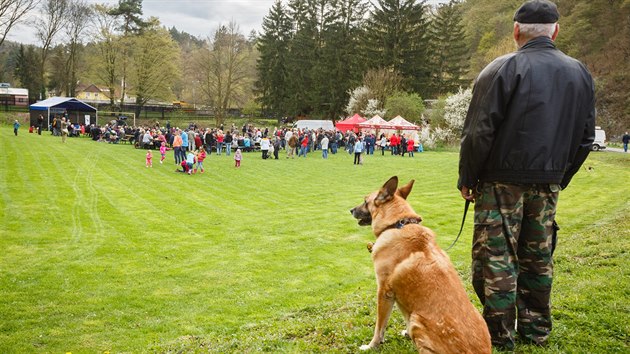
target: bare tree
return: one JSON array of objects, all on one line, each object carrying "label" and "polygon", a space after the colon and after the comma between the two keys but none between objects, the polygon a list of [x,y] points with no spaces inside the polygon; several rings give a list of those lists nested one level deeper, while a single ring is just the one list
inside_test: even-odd
[{"label": "bare tree", "polygon": [[211,48],[202,49],[201,54],[197,61],[198,71],[200,76],[201,88],[208,101],[215,111],[217,125],[222,124],[226,113],[232,104],[244,104],[248,80],[251,80],[254,63],[251,59],[253,52],[252,46],[240,32],[238,27],[233,21],[226,26],[220,26],[215,33]]},{"label": "bare tree", "polygon": [[74,96],[76,92],[79,52],[81,48],[84,33],[87,28],[93,13],[91,7],[87,5],[84,0],[70,0],[67,17],[68,19],[65,29],[65,33],[68,40],[69,53],[66,64],[66,71],[68,79],[66,91],[70,96]]},{"label": "bare tree", "polygon": [[26,14],[35,8],[39,2],[39,0],[0,0],[0,46],[2,45],[8,34],[14,26],[20,22]]},{"label": "bare tree", "polygon": [[379,103],[379,109],[385,107],[387,97],[400,89],[402,85],[402,78],[399,73],[390,69],[383,68],[379,69],[369,69],[364,76],[363,81],[364,86],[368,87],[373,97],[377,99]]},{"label": "bare tree", "polygon": [[41,79],[42,85],[41,92],[45,97],[46,89],[45,71],[47,56],[55,38],[62,29],[66,17],[69,4],[69,0],[44,0],[42,11],[42,18],[36,21],[36,33],[38,38],[41,42]]},{"label": "bare tree", "polygon": [[115,31],[120,25],[118,17],[110,15],[112,8],[105,5],[94,5],[95,22],[94,36],[97,40],[97,46],[99,50],[101,62],[99,66],[98,75],[99,79],[108,86],[109,92],[110,105],[113,107],[116,101],[116,87],[120,76],[118,66],[118,62],[121,55],[120,37]]}]

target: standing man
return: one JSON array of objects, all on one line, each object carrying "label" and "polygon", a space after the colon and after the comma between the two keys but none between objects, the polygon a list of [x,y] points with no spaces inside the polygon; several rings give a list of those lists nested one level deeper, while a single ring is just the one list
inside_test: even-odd
[{"label": "standing man", "polygon": [[195,149],[195,132],[196,128],[189,128],[187,131],[187,143],[188,151],[194,151]]},{"label": "standing man", "polygon": [[42,128],[44,123],[44,120],[43,115],[40,114],[38,118],[37,131],[38,135],[41,135]]},{"label": "standing man", "polygon": [[623,145],[624,151],[625,152],[627,153],[628,149],[628,145],[630,142],[630,136],[628,132],[626,131],[622,138]]},{"label": "standing man", "polygon": [[287,142],[287,159],[289,158],[293,159],[294,158],[296,153],[296,149],[298,145],[298,141],[297,134],[289,131],[288,133],[287,131],[287,135],[289,135],[289,132],[291,132],[291,134],[288,139]]},{"label": "standing man", "polygon": [[328,155],[328,151],[329,139],[327,135],[325,133],[321,141],[322,157],[323,159],[327,159]]},{"label": "standing man", "polygon": [[71,126],[71,122],[65,117],[63,117],[60,124],[61,128],[62,143],[66,143],[68,135],[69,135],[69,127]]},{"label": "standing man", "polygon": [[516,52],[497,58],[480,73],[476,81],[471,102],[463,129],[460,154],[458,187],[463,198],[475,202],[475,221],[472,252],[472,279],[474,288],[484,308],[483,315],[488,325],[493,345],[506,349],[514,349],[516,330],[522,341],[544,346],[551,331],[550,299],[553,269],[552,257],[555,238],[555,215],[559,191],[567,186],[588,155],[595,135],[594,85],[590,74],[583,64],[559,51],[553,44],[559,30],[559,14],[555,4],[546,0],[525,2],[515,13],[513,35],[518,48]]}]

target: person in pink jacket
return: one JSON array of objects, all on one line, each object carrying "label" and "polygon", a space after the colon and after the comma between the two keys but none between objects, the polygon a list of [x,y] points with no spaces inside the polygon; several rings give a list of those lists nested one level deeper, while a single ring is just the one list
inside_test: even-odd
[{"label": "person in pink jacket", "polygon": [[168,149],[165,142],[162,142],[159,150],[161,155],[160,164],[162,164],[165,159],[166,152]]},{"label": "person in pink jacket", "polygon": [[236,168],[240,168],[240,164],[242,159],[242,153],[240,149],[239,147],[234,154],[235,166]]},{"label": "person in pink jacket", "polygon": [[152,155],[151,150],[147,150],[146,159],[146,167],[152,167]]}]

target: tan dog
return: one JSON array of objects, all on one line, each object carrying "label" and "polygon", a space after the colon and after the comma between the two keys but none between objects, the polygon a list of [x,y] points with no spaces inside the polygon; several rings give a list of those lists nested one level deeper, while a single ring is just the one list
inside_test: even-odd
[{"label": "tan dog", "polygon": [[377,316],[374,334],[370,344],[361,346],[362,350],[374,348],[383,343],[386,326],[395,302],[405,318],[407,330],[402,333],[410,336],[419,352],[440,353],[491,353],[491,342],[486,323],[470,301],[458,275],[447,254],[437,246],[434,231],[420,225],[421,217],[416,214],[406,199],[412,188],[414,180],[398,190],[398,179],[395,175],[387,181],[381,189],[367,196],[362,204],[351,210],[352,215],[359,220],[359,225],[371,225],[377,239],[372,248],[372,257],[375,269],[378,288],[377,293]]}]

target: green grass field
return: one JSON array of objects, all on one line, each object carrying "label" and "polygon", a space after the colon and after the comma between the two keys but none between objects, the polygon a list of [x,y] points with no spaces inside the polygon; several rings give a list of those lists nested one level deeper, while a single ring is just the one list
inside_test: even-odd
[{"label": "green grass field", "polygon": [[[6,125],[0,128],[0,353],[17,353],[260,352],[355,352],[371,338],[375,316],[375,283],[371,261],[364,244],[374,239],[369,228],[359,227],[348,211],[392,175],[398,175],[402,182],[417,180],[408,201],[424,217],[424,224],[438,232],[440,246],[447,247],[456,237],[464,206],[456,187],[458,153],[453,151],[417,153],[415,158],[369,155],[362,166],[352,166],[352,156],[342,152],[323,161],[318,151],[303,159],[262,160],[257,152],[244,155],[241,169],[234,169],[231,157],[211,155],[205,162],[207,173],[190,176],[176,173],[171,151],[164,165],[158,164],[159,154],[154,152],[154,168],[144,168],[144,152],[127,145],[98,144],[86,138],[72,138],[65,144],[46,132],[40,137],[22,128],[17,138]],[[547,349],[519,345],[518,353],[609,353],[630,351],[630,231],[630,155],[602,152],[592,154],[567,190],[561,193],[557,219],[561,226],[553,298],[554,331]],[[462,239],[449,253],[473,301],[478,305],[470,284],[469,264],[472,221],[469,217]],[[382,353],[414,353],[412,344],[396,334],[404,327],[400,313],[393,314]]]}]

